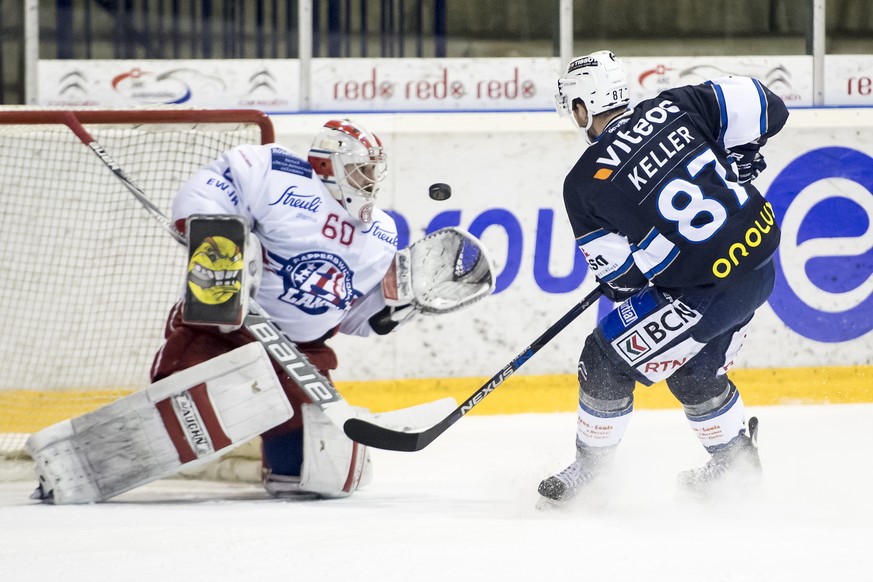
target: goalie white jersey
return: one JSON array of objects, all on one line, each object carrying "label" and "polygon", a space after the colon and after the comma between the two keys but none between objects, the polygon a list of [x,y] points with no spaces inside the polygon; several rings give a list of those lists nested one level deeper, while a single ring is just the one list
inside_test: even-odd
[{"label": "goalie white jersey", "polygon": [[[375,289],[379,299],[368,301],[354,319],[366,318],[384,306],[377,288],[392,262],[397,249],[397,231],[393,219],[381,209],[374,208],[372,222],[365,226],[353,219],[342,205],[335,200],[307,162],[280,145],[270,144],[265,146],[245,145],[232,149],[194,175],[179,191],[173,203],[173,221],[182,228],[187,217],[197,214],[231,214],[246,217],[264,249],[265,261],[263,277],[256,296],[258,302],[292,341],[303,342],[319,339],[336,327],[349,315],[358,299]],[[355,333],[368,333],[366,326],[354,326]]]}]

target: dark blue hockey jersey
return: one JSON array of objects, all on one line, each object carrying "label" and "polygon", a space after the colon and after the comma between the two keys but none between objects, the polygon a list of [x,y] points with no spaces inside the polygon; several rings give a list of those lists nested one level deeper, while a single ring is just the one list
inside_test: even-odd
[{"label": "dark blue hockey jersey", "polygon": [[649,282],[666,289],[720,287],[765,262],[776,250],[781,236],[772,208],[750,182],[740,185],[731,150],[753,151],[782,128],[789,115],[783,101],[756,80],[744,77],[726,77],[702,84],[671,89],[647,100],[610,122],[603,134],[585,151],[564,182],[564,202],[577,242],[597,278],[617,288],[638,288]]}]

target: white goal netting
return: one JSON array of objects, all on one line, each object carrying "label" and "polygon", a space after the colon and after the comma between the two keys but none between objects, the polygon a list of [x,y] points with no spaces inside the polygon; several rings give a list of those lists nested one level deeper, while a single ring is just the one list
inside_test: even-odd
[{"label": "white goal netting", "polygon": [[[180,294],[185,251],[144,209],[100,159],[61,122],[59,110],[0,109],[0,236],[3,242],[3,289],[0,296],[3,331],[0,340],[0,481],[17,461],[26,460],[22,445],[29,434],[51,424],[90,411],[148,383],[148,371],[161,340],[166,313]],[[75,111],[76,117],[137,185],[168,215],[175,190],[196,170],[235,144],[274,142],[273,130],[268,118],[258,111],[158,110]]]}]

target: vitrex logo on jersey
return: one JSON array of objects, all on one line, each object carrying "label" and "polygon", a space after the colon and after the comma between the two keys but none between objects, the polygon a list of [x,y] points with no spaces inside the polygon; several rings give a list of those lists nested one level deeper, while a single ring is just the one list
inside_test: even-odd
[{"label": "vitrex logo on jersey", "polygon": [[701,318],[700,313],[688,307],[679,301],[675,301],[671,304],[667,304],[638,323],[627,333],[612,342],[613,347],[629,364],[633,364],[648,354],[659,350],[681,336]]},{"label": "vitrex logo on jersey", "polygon": [[357,295],[353,287],[353,273],[343,259],[331,253],[323,252],[306,252],[287,260],[268,252],[268,256],[282,265],[277,272],[283,279],[284,292],[278,299],[294,306],[311,315],[321,314],[330,309],[346,310]]},{"label": "vitrex logo on jersey", "polygon": [[[627,124],[620,122],[612,125],[607,131],[616,135],[616,139],[606,149],[606,155],[597,158],[596,163],[614,167],[618,167],[622,162],[622,153],[631,154],[636,148],[635,146],[653,134],[658,126],[668,121],[671,113],[676,114],[680,113],[680,109],[668,100],[662,100],[658,105],[647,111],[628,132],[620,130]],[[690,136],[683,136],[685,140],[690,141]],[[676,138],[680,144],[682,140]]]}]

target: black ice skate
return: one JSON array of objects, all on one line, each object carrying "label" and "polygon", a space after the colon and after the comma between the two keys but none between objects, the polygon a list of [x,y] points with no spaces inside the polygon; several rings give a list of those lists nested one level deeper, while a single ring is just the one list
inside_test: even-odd
[{"label": "black ice skate", "polygon": [[748,436],[740,436],[728,447],[713,453],[709,461],[702,467],[681,472],[678,477],[680,487],[690,492],[702,494],[710,493],[716,487],[747,486],[755,484],[760,481],[762,470],[758,452],[757,436],[758,426],[758,419],[752,416],[748,423]]},{"label": "black ice skate", "polygon": [[588,447],[577,448],[576,460],[560,472],[543,480],[538,487],[538,493],[549,502],[565,503],[574,497],[597,477],[611,458],[614,452],[614,446],[607,449],[596,449]]}]

